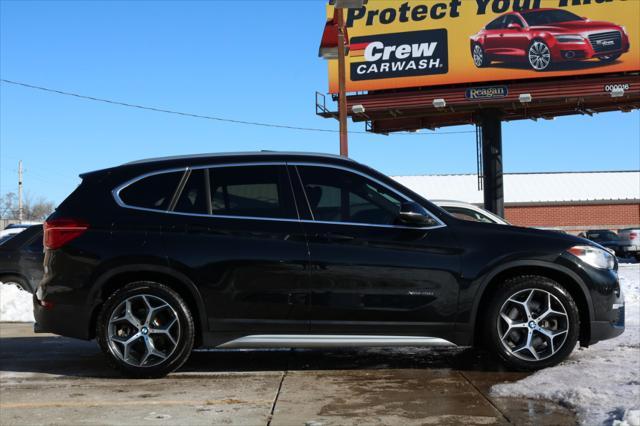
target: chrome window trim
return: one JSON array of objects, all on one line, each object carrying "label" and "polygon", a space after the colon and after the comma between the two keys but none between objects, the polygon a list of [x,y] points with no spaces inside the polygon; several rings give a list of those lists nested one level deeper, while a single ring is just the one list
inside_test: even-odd
[{"label": "chrome window trim", "polygon": [[[120,196],[122,190],[148,177],[162,174],[178,172],[186,173],[194,170],[227,167],[262,166],[274,165],[279,166],[312,166],[339,169],[357,174],[373,181],[400,196],[406,201],[414,201],[405,195],[386,184],[367,174],[350,168],[337,165],[306,161],[300,162],[274,161],[267,161],[263,162],[247,162],[203,165],[155,170],[141,175],[124,182],[111,191],[113,197],[117,205],[123,208],[135,210],[184,216],[206,217],[224,219],[257,220],[280,222],[311,223],[328,224],[348,226],[407,229],[420,231],[429,230],[448,226],[429,211],[425,209],[429,215],[438,225],[423,227],[417,227],[398,225],[370,224],[366,223],[324,221],[301,219],[298,211],[298,218],[285,218],[242,216],[211,214],[187,213],[133,206],[125,203]],[[185,178],[183,174],[180,183]]]}]

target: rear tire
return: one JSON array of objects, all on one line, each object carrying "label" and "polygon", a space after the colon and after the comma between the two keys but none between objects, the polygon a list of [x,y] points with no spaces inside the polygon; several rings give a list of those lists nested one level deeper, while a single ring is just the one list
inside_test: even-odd
[{"label": "rear tire", "polygon": [[487,67],[491,64],[491,60],[487,56],[484,50],[480,44],[477,43],[473,45],[472,52],[472,58],[476,67],[481,68]]},{"label": "rear tire", "polygon": [[555,365],[564,360],[573,350],[578,340],[580,327],[578,308],[568,291],[555,281],[546,277],[530,275],[524,275],[509,279],[501,284],[490,303],[484,323],[484,333],[487,349],[499,358],[507,367],[517,370],[536,370]]},{"label": "rear tire", "polygon": [[159,378],[171,373],[183,365],[190,355],[194,344],[195,327],[191,312],[182,297],[168,286],[156,282],[140,281],[128,284],[111,295],[104,304],[97,319],[96,334],[98,342],[110,365],[129,377],[136,378]]}]

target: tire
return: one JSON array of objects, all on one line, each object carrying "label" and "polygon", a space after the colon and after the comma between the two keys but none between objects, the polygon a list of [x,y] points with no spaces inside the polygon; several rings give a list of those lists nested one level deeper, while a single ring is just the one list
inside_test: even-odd
[{"label": "tire", "polygon": [[180,295],[167,286],[156,282],[139,281],[128,284],[111,295],[104,304],[97,318],[96,331],[97,340],[110,365],[127,376],[133,378],[157,378],[162,377],[180,368],[188,358],[193,348],[195,329],[192,315],[186,303]]},{"label": "tire", "polygon": [[544,71],[549,70],[552,64],[551,51],[548,46],[544,41],[537,39],[532,42],[527,50],[527,59],[530,66],[533,70],[540,72]]},{"label": "tire", "polygon": [[[546,277],[529,275],[531,276],[518,276],[507,280],[499,287],[490,303],[484,325],[484,335],[487,349],[495,355],[510,369],[530,371],[553,366],[564,360],[573,350],[578,340],[580,327],[579,312],[575,302],[567,290],[556,282]],[[525,305],[531,315],[527,316]],[[507,323],[507,317],[511,324]],[[551,305],[549,310],[549,300]]]},{"label": "tire", "polygon": [[618,59],[621,55],[619,52],[618,54],[608,55],[598,57],[598,58],[601,62],[608,63],[613,62]]},{"label": "tire", "polygon": [[27,281],[21,277],[17,275],[7,275],[0,278],[0,282],[7,285],[14,285],[20,289],[32,293],[32,291]]},{"label": "tire", "polygon": [[481,68],[489,66],[491,64],[491,60],[487,56],[484,50],[480,44],[477,43],[473,45],[471,55],[472,53],[472,58],[474,63],[477,68]]}]

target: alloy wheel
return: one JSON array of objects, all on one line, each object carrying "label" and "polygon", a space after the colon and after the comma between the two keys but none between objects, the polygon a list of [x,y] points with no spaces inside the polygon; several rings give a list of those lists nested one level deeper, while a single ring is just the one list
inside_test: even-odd
[{"label": "alloy wheel", "polygon": [[477,67],[481,67],[483,65],[484,59],[484,54],[483,50],[481,46],[476,44],[474,47],[473,52],[473,57],[474,63]]},{"label": "alloy wheel", "polygon": [[544,70],[548,67],[551,61],[551,57],[550,52],[548,47],[544,42],[536,41],[530,46],[528,56],[530,65],[537,71]]},{"label": "alloy wheel", "polygon": [[497,324],[498,337],[507,351],[517,358],[527,361],[542,361],[552,356],[562,348],[567,338],[569,330],[569,319],[566,308],[556,296],[546,290],[536,289],[526,289],[517,292],[505,301],[500,309]]},{"label": "alloy wheel", "polygon": [[108,343],[111,350],[116,357],[130,365],[138,367],[151,367],[161,363],[171,356],[176,349],[180,338],[180,320],[175,310],[165,301],[159,297],[147,294],[133,295],[121,302],[113,311],[110,317],[108,327]]}]

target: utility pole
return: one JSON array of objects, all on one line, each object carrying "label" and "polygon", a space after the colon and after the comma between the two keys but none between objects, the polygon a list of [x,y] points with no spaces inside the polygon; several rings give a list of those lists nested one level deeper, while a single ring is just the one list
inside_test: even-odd
[{"label": "utility pole", "polygon": [[343,14],[343,9],[339,7],[336,7],[334,13],[338,30],[338,62],[339,96],[338,106],[339,114],[340,148],[340,155],[348,158],[348,144],[347,121],[346,81],[345,34],[345,30]]},{"label": "utility pole", "polygon": [[18,169],[18,219],[21,224],[23,220],[23,198],[22,194],[23,190],[23,177],[22,160],[19,160]]}]

